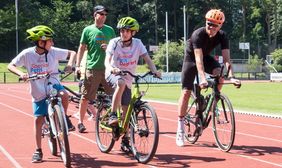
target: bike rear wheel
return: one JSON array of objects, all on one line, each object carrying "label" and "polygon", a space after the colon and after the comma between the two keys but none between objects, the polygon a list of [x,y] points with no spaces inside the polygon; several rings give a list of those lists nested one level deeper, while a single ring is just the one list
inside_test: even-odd
[{"label": "bike rear wheel", "polygon": [[101,107],[100,107],[96,115],[95,129],[96,135],[96,139],[99,150],[104,153],[107,153],[111,151],[115,143],[115,142],[112,137],[112,132],[109,125],[108,126],[108,121],[109,117],[107,113],[107,108]]},{"label": "bike rear wheel", "polygon": [[188,107],[184,122],[184,129],[185,137],[188,142],[192,144],[196,143],[200,135],[199,135],[198,131],[202,124],[200,118],[197,116],[196,111],[197,104],[196,99],[195,93],[193,92],[191,92],[191,95],[189,100]]},{"label": "bike rear wheel", "polygon": [[141,105],[138,111],[133,112],[132,117],[130,123],[130,142],[132,149],[132,151],[135,157],[138,161],[139,162],[144,164],[149,162],[154,156],[156,152],[158,144],[159,138],[159,126],[157,116],[153,108],[151,107],[146,103],[146,104]]},{"label": "bike rear wheel", "polygon": [[215,105],[213,107],[213,131],[217,145],[222,151],[227,152],[232,148],[235,138],[235,118],[233,108],[231,103],[227,96],[221,94],[219,99],[215,101]]},{"label": "bike rear wheel", "polygon": [[57,132],[57,138],[59,145],[61,155],[62,161],[63,159],[64,164],[66,167],[70,167],[71,163],[70,150],[68,137],[67,133],[67,129],[65,121],[66,121],[63,115],[64,115],[61,110],[60,106],[58,105],[54,105],[54,109],[55,111],[54,116],[55,124]]}]

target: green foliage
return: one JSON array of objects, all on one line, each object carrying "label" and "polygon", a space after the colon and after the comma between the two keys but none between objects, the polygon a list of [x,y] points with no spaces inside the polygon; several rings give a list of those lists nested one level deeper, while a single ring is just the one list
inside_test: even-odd
[{"label": "green foliage", "polygon": [[[244,55],[238,48],[238,42],[250,42],[251,48],[251,53],[259,54],[259,58],[263,58],[280,45],[282,44],[282,1],[264,0],[236,0],[230,1],[222,0],[206,1],[180,0],[176,1],[166,0],[139,0],[123,1],[101,0],[28,0],[18,1],[18,29],[19,51],[31,45],[29,41],[25,40],[26,34],[25,30],[39,24],[45,24],[53,28],[56,32],[55,45],[59,47],[75,50],[77,49],[82,31],[85,26],[93,23],[92,10],[94,5],[101,4],[110,9],[106,23],[115,28],[119,18],[129,15],[136,18],[140,24],[141,28],[136,37],[141,39],[146,46],[151,45],[157,45],[165,42],[166,36],[166,22],[165,13],[168,12],[168,37],[171,42],[177,42],[183,38],[183,7],[185,4],[186,10],[186,14],[187,38],[189,38],[193,30],[205,25],[204,15],[210,8],[219,8],[223,10],[226,17],[226,21],[222,28],[228,35],[230,39],[230,47],[233,58],[244,59]],[[16,42],[15,37],[16,33],[15,24],[15,1],[0,0],[0,39],[3,39],[0,45],[0,60],[10,61],[16,54]]]},{"label": "green foliage", "polygon": [[[183,41],[179,41],[181,42],[169,42],[168,51],[168,56],[169,72],[177,72],[181,71],[184,54],[184,45]],[[153,58],[154,62],[158,68],[164,71],[166,71],[167,70],[166,65],[166,43],[160,43],[159,45],[159,49],[153,54]]]},{"label": "green foliage", "polygon": [[278,72],[282,72],[282,49],[276,49],[275,51],[271,53],[271,54],[273,58],[273,65]]},{"label": "green foliage", "polygon": [[249,63],[247,67],[250,72],[256,72],[257,69],[260,68],[263,63],[263,60],[258,58],[258,55],[253,55],[253,57],[252,55]]}]

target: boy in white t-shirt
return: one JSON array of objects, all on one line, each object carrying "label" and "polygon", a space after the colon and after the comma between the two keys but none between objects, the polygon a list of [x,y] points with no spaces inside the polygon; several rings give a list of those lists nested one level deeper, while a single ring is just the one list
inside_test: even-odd
[{"label": "boy in white t-shirt", "polygon": [[[8,66],[8,70],[14,73],[24,80],[28,79],[28,77],[35,74],[56,73],[58,72],[59,64],[59,60],[65,60],[69,57],[70,58],[67,65],[65,69],[66,71],[70,71],[74,62],[76,54],[75,52],[70,50],[53,47],[54,44],[53,39],[54,31],[50,28],[43,25],[39,25],[27,30],[28,35],[27,39],[33,42],[36,46],[25,49],[16,56],[11,62]],[[41,143],[42,127],[44,120],[44,116],[47,115],[47,109],[45,85],[45,79],[38,79],[40,80],[30,81],[30,90],[32,97],[32,103],[34,116],[35,120],[34,123],[36,142],[36,150],[32,157],[32,163],[42,162],[43,154],[41,148]],[[62,103],[66,114],[67,114],[68,100],[68,93],[64,89],[64,88],[59,81],[58,76],[53,76],[50,80],[55,83],[54,87],[59,91],[64,93],[62,96]],[[68,117],[66,117],[68,126],[70,131],[75,129]],[[21,66],[25,67],[27,71],[27,74],[16,67]]]},{"label": "boy in white t-shirt", "polygon": [[[129,75],[122,76],[117,74],[122,70],[126,70],[134,74],[138,63],[139,57],[143,58],[148,65],[150,70],[158,77],[161,77],[161,73],[158,72],[147,51],[141,40],[133,37],[139,29],[139,25],[137,21],[133,18],[129,17],[124,17],[119,20],[117,27],[119,30],[120,36],[111,40],[110,41],[107,47],[106,52],[105,64],[106,68],[105,76],[108,83],[114,87],[115,87],[115,91],[113,95],[112,102],[112,111],[110,115],[109,124],[113,127],[117,126],[118,122],[116,112],[120,105],[121,105],[123,112],[126,112],[131,98],[131,93],[132,77]],[[125,114],[122,115],[125,116]]]}]

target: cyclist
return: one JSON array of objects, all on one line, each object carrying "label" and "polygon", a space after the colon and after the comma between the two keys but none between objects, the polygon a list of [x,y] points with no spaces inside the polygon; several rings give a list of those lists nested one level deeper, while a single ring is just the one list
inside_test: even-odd
[{"label": "cyclist", "polygon": [[[44,25],[39,25],[27,30],[28,37],[26,38],[33,42],[36,46],[25,49],[21,52],[12,60],[8,66],[8,69],[25,80],[30,76],[34,74],[54,73],[58,73],[59,64],[59,60],[66,60],[68,56],[70,58],[67,65],[65,69],[66,71],[70,71],[73,64],[74,64],[76,53],[73,51],[54,47],[53,37],[55,32],[50,28]],[[30,81],[30,85],[32,98],[32,102],[34,117],[35,118],[34,123],[36,143],[36,150],[32,157],[32,163],[42,162],[43,154],[41,148],[41,143],[42,127],[44,120],[44,116],[47,115],[47,108],[45,86],[45,78],[40,80]],[[62,103],[67,115],[68,101],[68,94],[60,83],[58,77],[54,75],[55,88],[61,92],[63,92],[62,97]],[[75,129],[68,117],[66,117],[68,126],[70,131]],[[27,73],[26,73],[16,67],[23,66],[27,69]]]},{"label": "cyclist", "polygon": [[178,116],[178,125],[176,137],[176,142],[177,146],[184,146],[184,117],[187,110],[187,105],[193,88],[193,84],[196,74],[199,73],[200,79],[200,87],[205,88],[208,84],[206,78],[205,72],[216,75],[220,75],[220,65],[214,58],[210,56],[212,50],[219,45],[221,46],[222,54],[224,62],[226,67],[230,67],[229,78],[236,84],[240,84],[240,81],[234,77],[232,68],[230,60],[230,55],[229,44],[227,36],[225,32],[221,30],[221,28],[225,20],[224,14],[221,10],[217,9],[212,9],[207,12],[205,16],[206,20],[206,26],[198,29],[193,32],[190,38],[187,42],[187,47],[185,57],[183,63],[181,77],[182,87],[182,91],[179,99]]},{"label": "cyclist", "polygon": [[[106,72],[105,71],[107,81],[115,90],[112,99],[112,112],[110,113],[109,124],[113,127],[117,126],[118,121],[116,111],[121,105],[123,113],[123,119],[131,98],[132,77],[129,75],[121,76],[123,75],[118,75],[121,70],[126,70],[131,72],[134,74],[137,67],[137,64],[140,57],[144,59],[147,64],[148,64],[150,69],[157,77],[161,77],[161,73],[158,72],[141,40],[133,37],[139,30],[139,24],[134,18],[130,17],[125,17],[120,19],[117,25],[117,29],[119,30],[120,36],[110,40],[109,44],[106,50],[106,56],[105,60]],[[127,137],[124,137],[122,143],[129,143]]]},{"label": "cyclist", "polygon": [[84,28],[81,38],[77,56],[76,69],[76,73],[80,73],[80,63],[83,56],[84,50],[88,49],[86,62],[87,68],[86,66],[85,77],[81,88],[82,94],[81,100],[79,106],[79,113],[80,115],[78,125],[78,132],[83,133],[86,129],[83,123],[84,116],[87,110],[87,106],[89,101],[94,101],[98,87],[101,82],[104,87],[109,95],[112,91],[105,80],[105,66],[104,68],[105,51],[108,42],[111,38],[115,37],[115,34],[113,28],[105,24],[106,19],[108,11],[105,7],[101,5],[96,5],[93,10],[94,24],[88,26]]}]

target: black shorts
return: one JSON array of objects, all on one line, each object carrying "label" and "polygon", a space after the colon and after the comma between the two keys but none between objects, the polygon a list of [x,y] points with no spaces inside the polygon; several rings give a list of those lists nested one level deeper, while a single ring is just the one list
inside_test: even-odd
[{"label": "black shorts", "polygon": [[[198,72],[197,70],[196,63],[191,61],[185,61],[187,62],[183,62],[181,77],[182,89],[186,89],[191,90],[193,89],[193,84],[196,76]],[[206,73],[211,74],[212,74],[212,71],[217,68],[220,68],[220,65],[213,57],[209,56],[204,56],[203,60],[204,64],[204,68]]]}]

